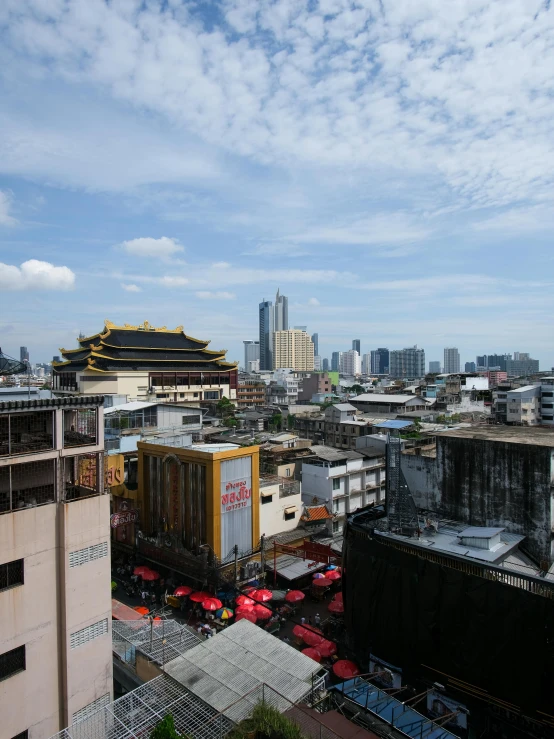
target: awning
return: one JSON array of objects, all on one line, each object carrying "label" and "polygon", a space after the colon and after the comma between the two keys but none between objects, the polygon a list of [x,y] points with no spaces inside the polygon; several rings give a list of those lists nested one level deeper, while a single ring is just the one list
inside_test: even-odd
[{"label": "awning", "polygon": [[293,506],[285,508],[285,514],[289,514],[294,513],[298,511],[298,509],[296,506]]},{"label": "awning", "polygon": [[261,497],[272,497],[275,493],[276,492],[261,492]]}]

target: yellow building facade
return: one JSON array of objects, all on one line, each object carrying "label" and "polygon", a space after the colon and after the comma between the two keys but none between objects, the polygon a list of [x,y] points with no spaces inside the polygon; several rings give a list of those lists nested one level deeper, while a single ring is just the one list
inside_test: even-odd
[{"label": "yellow building facade", "polygon": [[284,368],[288,368],[300,371],[313,371],[314,367],[314,345],[309,335],[303,330],[292,329],[288,330],[275,331],[273,335],[273,357],[274,369]]}]

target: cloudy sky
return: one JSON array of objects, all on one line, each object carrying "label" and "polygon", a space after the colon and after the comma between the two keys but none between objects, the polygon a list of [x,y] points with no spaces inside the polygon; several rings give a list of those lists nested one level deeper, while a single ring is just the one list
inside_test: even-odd
[{"label": "cloudy sky", "polygon": [[78,332],[95,333],[107,318],[116,323],[184,324],[186,332],[228,349],[230,359],[242,360],[242,340],[257,338],[257,304],[278,289],[289,296],[290,322],[319,333],[321,355],[350,348],[352,338],[362,339],[362,353],[378,346],[423,345],[428,360],[441,359],[443,346],[458,345],[464,362],[483,352],[530,351],[546,370],[554,365],[554,81],[554,9],[547,0],[210,0],[1,0],[0,15],[0,347],[14,356],[26,344],[33,360],[49,360],[59,347],[73,348]]}]

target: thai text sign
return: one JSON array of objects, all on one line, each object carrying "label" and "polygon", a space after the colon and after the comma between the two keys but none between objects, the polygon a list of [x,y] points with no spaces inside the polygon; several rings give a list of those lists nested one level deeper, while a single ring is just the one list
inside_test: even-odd
[{"label": "thai text sign", "polygon": [[246,480],[238,481],[228,482],[223,485],[225,492],[222,493],[221,498],[222,512],[229,512],[236,509],[248,507],[250,503],[251,495],[251,489]]},{"label": "thai text sign", "polygon": [[135,509],[131,509],[118,512],[111,515],[110,520],[110,524],[113,529],[132,523],[136,523],[139,518],[139,511]]}]

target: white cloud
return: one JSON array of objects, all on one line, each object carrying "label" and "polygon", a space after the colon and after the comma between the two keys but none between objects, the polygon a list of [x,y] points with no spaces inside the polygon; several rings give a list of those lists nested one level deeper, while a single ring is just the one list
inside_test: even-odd
[{"label": "white cloud", "polygon": [[129,284],[121,283],[121,285],[122,289],[128,292],[134,292],[136,293],[141,292],[141,288],[138,286],[134,284]]},{"label": "white cloud", "polygon": [[432,234],[432,230],[429,226],[415,221],[414,217],[404,213],[393,212],[389,213],[381,213],[367,218],[355,219],[335,225],[318,225],[294,236],[295,240],[299,242],[338,244],[348,244],[373,246],[408,243],[425,239]]},{"label": "white cloud", "polygon": [[231,292],[221,291],[197,291],[195,294],[197,298],[203,299],[226,300],[232,300],[236,299],[236,294]]},{"label": "white cloud", "polygon": [[10,215],[10,212],[12,203],[12,199],[9,193],[0,191],[0,225],[7,226],[12,226],[17,223],[16,219]]},{"label": "white cloud", "polygon": [[153,280],[166,287],[180,287],[185,286],[189,284],[189,280],[182,276],[163,276],[163,277]]},{"label": "white cloud", "polygon": [[180,245],[176,239],[165,237],[158,238],[142,237],[122,242],[121,247],[127,254],[140,257],[150,257],[160,259],[167,259],[184,250],[184,248]]},{"label": "white cloud", "polygon": [[320,301],[317,298],[313,297],[308,300],[308,304],[312,306],[318,306],[320,305]]},{"label": "white cloud", "polygon": [[246,252],[246,254],[251,255],[266,256],[284,258],[296,258],[310,255],[310,252],[296,244],[283,242],[280,242],[273,243],[263,243],[259,244],[250,252]]},{"label": "white cloud", "polygon": [[32,259],[22,263],[20,267],[0,263],[0,289],[15,291],[24,290],[52,290],[57,291],[74,289],[75,275],[67,266],[55,266],[51,263]]}]

